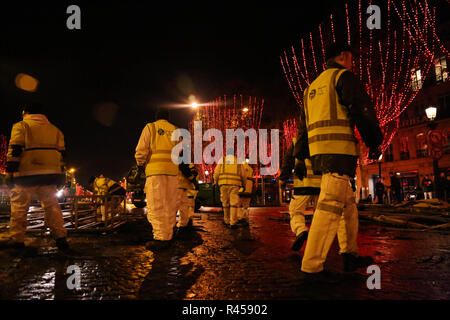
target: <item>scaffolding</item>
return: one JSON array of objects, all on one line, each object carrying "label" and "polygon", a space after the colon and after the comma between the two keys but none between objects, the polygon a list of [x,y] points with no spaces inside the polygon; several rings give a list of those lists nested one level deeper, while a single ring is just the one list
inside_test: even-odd
[{"label": "scaffolding", "polygon": [[[113,230],[125,223],[131,215],[128,214],[126,196],[96,195],[91,195],[87,196],[73,196],[67,197],[60,204],[62,210],[64,225],[68,232],[104,232]],[[27,218],[27,232],[42,234],[48,233],[49,229],[46,223],[44,210],[38,201],[33,201],[30,206]],[[104,212],[104,221],[102,221],[102,209]]]}]

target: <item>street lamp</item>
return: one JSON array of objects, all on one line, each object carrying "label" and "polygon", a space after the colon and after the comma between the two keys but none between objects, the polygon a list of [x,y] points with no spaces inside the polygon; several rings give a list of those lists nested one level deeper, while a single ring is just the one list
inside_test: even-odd
[{"label": "street lamp", "polygon": [[[428,119],[430,120],[428,127],[431,130],[435,130],[437,125],[434,120],[436,117],[437,111],[437,107],[431,106],[429,106],[425,111]],[[436,189],[436,183],[439,178],[439,174],[438,159],[434,154],[432,154],[433,158],[433,172],[435,181],[434,182],[434,186]]]},{"label": "street lamp", "polygon": [[433,121],[436,117],[437,112],[437,108],[433,106],[429,106],[425,111],[428,119],[431,121]]}]

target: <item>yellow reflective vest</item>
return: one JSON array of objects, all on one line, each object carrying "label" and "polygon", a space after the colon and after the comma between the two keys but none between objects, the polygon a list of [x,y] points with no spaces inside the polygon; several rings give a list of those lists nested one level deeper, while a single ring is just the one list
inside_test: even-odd
[{"label": "yellow reflective vest", "polygon": [[93,186],[95,194],[100,195],[106,195],[111,187],[115,184],[118,183],[113,180],[106,177],[97,177],[94,181]]},{"label": "yellow reflective vest", "polygon": [[136,151],[136,155],[135,155],[138,165],[146,164],[145,172],[147,177],[155,175],[167,175],[178,176],[178,165],[173,162],[171,157],[172,149],[176,144],[177,142],[171,140],[172,134],[177,128],[166,120],[156,120],[158,121],[147,124],[142,133]]},{"label": "yellow reflective vest", "polygon": [[[317,175],[313,173],[311,161],[308,159],[304,159],[306,168],[307,170],[307,176],[305,177],[301,180],[294,174],[294,188],[320,188],[321,182],[321,175]],[[296,140],[296,138],[293,138],[293,143],[295,146]],[[294,163],[297,164],[299,160],[297,158]]]},{"label": "yellow reflective vest", "polygon": [[[307,171],[307,176],[305,177],[301,180],[296,176],[294,174],[294,188],[310,188],[308,187],[316,188],[320,188],[321,182],[321,175],[315,175],[312,169],[311,161],[309,159],[305,159],[305,164]],[[298,162],[297,158],[296,160],[296,164]]]},{"label": "yellow reflective vest", "polygon": [[196,199],[196,197],[199,191],[197,190],[192,189],[188,189],[187,191],[187,195],[189,199]]},{"label": "yellow reflective vest", "polygon": [[45,115],[39,114],[28,114],[24,116],[23,121],[14,124],[11,133],[7,156],[7,172],[14,172],[13,177],[23,177],[39,175],[47,175],[62,174],[62,167],[63,165],[61,152],[65,151],[64,137],[61,131],[49,122]]},{"label": "yellow reflective vest", "polygon": [[244,191],[240,190],[240,194],[241,196],[250,195],[253,193],[253,186],[255,178],[254,180],[253,176],[253,170],[249,164],[245,162],[244,161],[243,165],[246,175],[245,189],[243,190]]},{"label": "yellow reflective vest", "polygon": [[[186,177],[183,174],[179,169],[178,178],[178,188],[187,190],[191,190],[195,189],[195,187],[193,183]],[[193,169],[195,166],[193,163],[189,164],[189,169]],[[196,178],[198,181],[198,176]]]},{"label": "yellow reflective vest", "polygon": [[214,176],[214,180],[219,186],[224,185],[228,185],[243,186],[245,181],[246,177],[245,171],[242,164],[238,164],[236,157],[228,155],[220,160],[215,169]]},{"label": "yellow reflective vest", "polygon": [[336,91],[336,85],[341,75],[346,71],[345,69],[329,68],[321,73],[304,92],[304,105],[308,137],[309,148],[311,156],[322,154],[341,154],[358,156],[357,141],[352,127],[351,127],[346,108],[339,102],[339,98]]}]

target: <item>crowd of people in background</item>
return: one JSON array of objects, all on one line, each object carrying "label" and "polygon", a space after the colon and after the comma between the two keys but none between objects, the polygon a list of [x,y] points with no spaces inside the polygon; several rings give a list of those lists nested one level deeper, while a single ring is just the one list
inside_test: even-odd
[{"label": "crowd of people in background", "polygon": [[422,174],[418,176],[418,182],[414,189],[406,191],[402,189],[400,178],[390,171],[390,185],[386,185],[383,178],[378,179],[374,187],[374,199],[370,193],[367,198],[361,201],[380,204],[394,204],[410,200],[426,200],[435,199],[448,202],[450,197],[450,173],[442,171],[437,178],[434,175]]}]

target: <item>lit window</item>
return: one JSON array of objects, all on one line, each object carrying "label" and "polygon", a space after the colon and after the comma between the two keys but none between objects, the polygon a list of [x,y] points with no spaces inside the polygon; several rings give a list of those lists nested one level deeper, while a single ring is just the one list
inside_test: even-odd
[{"label": "lit window", "polygon": [[440,83],[441,82],[445,82],[449,79],[448,78],[447,64],[445,56],[442,56],[442,57],[435,59],[435,66],[436,82]]},{"label": "lit window", "polygon": [[417,69],[412,69],[411,72],[411,85],[413,92],[422,88],[422,81],[421,70]]},{"label": "lit window", "polygon": [[408,160],[409,158],[409,152],[408,141],[408,137],[401,137],[400,140],[400,159],[403,160]]},{"label": "lit window", "polygon": [[425,134],[424,133],[420,133],[416,135],[416,147],[417,157],[419,158],[423,158],[428,157],[428,151],[427,138]]}]

